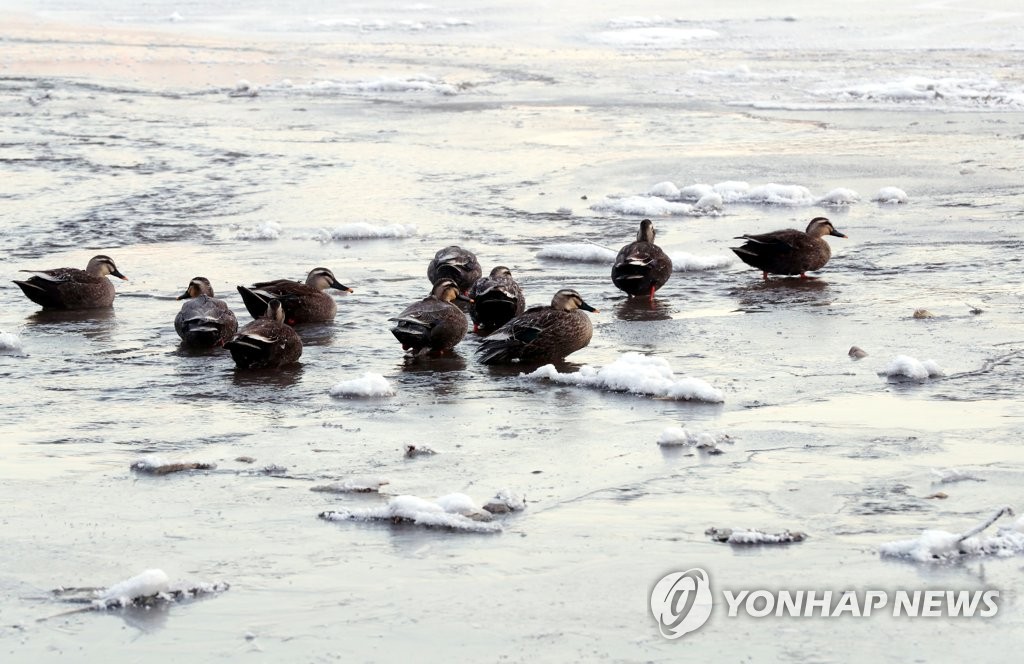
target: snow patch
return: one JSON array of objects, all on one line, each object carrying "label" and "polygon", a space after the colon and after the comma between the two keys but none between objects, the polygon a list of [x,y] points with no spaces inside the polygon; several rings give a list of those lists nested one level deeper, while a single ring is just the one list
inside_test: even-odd
[{"label": "snow patch", "polygon": [[832,190],[817,200],[817,205],[836,207],[848,206],[858,202],[860,198],[859,194],[851,189],[839,187]]},{"label": "snow patch", "polygon": [[871,200],[883,204],[906,204],[909,199],[905,191],[896,187],[891,186],[881,188],[878,192]]},{"label": "snow patch", "polygon": [[364,222],[357,222],[339,226],[332,230],[322,230],[317,234],[317,239],[323,242],[334,240],[375,239],[391,239],[408,238],[417,235],[416,226],[399,224],[377,225]]},{"label": "snow patch", "polygon": [[254,241],[276,240],[280,238],[282,230],[281,224],[271,221],[267,221],[262,224],[245,229],[242,229],[236,232],[234,238],[239,240]]},{"label": "snow patch", "polygon": [[500,532],[504,529],[501,524],[489,520],[493,517],[487,512],[478,507],[470,497],[465,494],[455,493],[438,498],[435,502],[410,495],[397,496],[389,500],[386,505],[360,509],[343,509],[320,512],[320,518],[331,521],[389,521],[393,523],[406,523],[431,528],[440,528],[463,532],[492,533]]},{"label": "snow patch", "polygon": [[384,376],[370,372],[366,372],[360,378],[347,380],[339,382],[330,388],[330,395],[336,397],[377,397],[392,396],[396,394],[395,390]]},{"label": "snow patch", "polygon": [[340,481],[325,485],[318,485],[311,488],[311,491],[317,492],[334,493],[370,493],[379,492],[380,488],[390,483],[388,479],[377,477],[363,477],[355,476]]},{"label": "snow patch", "polygon": [[705,271],[727,267],[733,263],[735,259],[732,257],[724,255],[716,255],[700,256],[684,252],[673,252],[670,256],[673,266],[673,271],[677,272],[700,271]]},{"label": "snow patch", "polygon": [[894,380],[900,380],[904,379],[921,382],[931,378],[945,376],[945,371],[932,359],[921,361],[906,355],[897,355],[879,374]]},{"label": "snow patch", "polygon": [[980,534],[1003,515],[1013,516],[1013,510],[1008,506],[999,509],[983,523],[963,533],[956,534],[940,530],[924,530],[918,538],[891,542],[882,544],[879,549],[880,556],[887,557],[905,558],[919,562],[947,562],[968,557],[992,556],[1005,557],[1024,554],[1024,518],[1018,518],[1010,527],[1000,527],[995,535],[985,536]]},{"label": "snow patch", "polygon": [[0,331],[0,355],[23,356],[27,355],[24,350],[23,343],[20,337],[16,334],[3,331]]},{"label": "snow patch", "polygon": [[558,243],[545,246],[537,254],[537,258],[542,258],[571,261],[575,262],[604,263],[611,264],[617,255],[616,251],[597,245],[581,243]]},{"label": "snow patch", "polygon": [[611,364],[598,368],[588,365],[581,367],[579,371],[570,373],[559,373],[552,364],[545,365],[524,376],[537,381],[546,380],[563,384],[570,384],[677,400],[690,400],[720,403],[724,401],[723,394],[704,381],[696,378],[676,377],[667,361],[661,358],[648,356],[633,352],[622,355]]},{"label": "snow patch", "polygon": [[229,588],[229,584],[222,582],[191,582],[179,581],[171,583],[166,573],[159,569],[149,569],[135,576],[115,584],[104,590],[96,592],[91,604],[92,608],[100,610],[138,605],[147,606],[154,602],[171,602],[195,597],[199,595],[223,592]]},{"label": "snow patch", "polygon": [[693,446],[699,449],[717,449],[719,443],[732,442],[731,437],[725,434],[717,434],[706,431],[695,431],[680,427],[668,427],[662,431],[657,441],[658,445],[665,447],[686,447]]},{"label": "snow patch", "polygon": [[661,216],[679,216],[692,215],[694,211],[694,206],[686,203],[674,202],[655,196],[634,195],[618,198],[609,198],[596,202],[590,206],[593,211],[648,217]]},{"label": "snow patch", "polygon": [[756,529],[709,528],[704,533],[717,542],[739,545],[785,544],[801,542],[807,538],[807,534],[800,531],[785,530],[776,532],[767,532]]}]

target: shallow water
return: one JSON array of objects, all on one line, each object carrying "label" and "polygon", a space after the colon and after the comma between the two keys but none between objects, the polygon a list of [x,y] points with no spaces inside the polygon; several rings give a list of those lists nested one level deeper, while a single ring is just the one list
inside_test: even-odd
[{"label": "shallow water", "polygon": [[[133,662],[139,655],[208,660],[262,653],[288,660],[500,659],[666,661],[681,656],[846,662],[853,646],[875,661],[936,660],[964,651],[994,656],[1021,634],[1019,558],[931,566],[881,559],[877,547],[928,528],[963,531],[1003,504],[1021,504],[1024,348],[1020,294],[1024,81],[1018,63],[1022,18],[1014,3],[936,3],[899,10],[868,2],[842,17],[797,1],[750,13],[748,3],[723,3],[698,22],[668,3],[641,3],[627,13],[608,4],[538,8],[517,3],[325,7],[264,2],[207,10],[199,3],[131,3],[9,2],[0,6],[5,61],[0,71],[1,253],[8,280],[22,270],[78,265],[107,252],[126,276],[112,312],[42,314],[12,285],[0,290],[0,329],[20,336],[27,356],[0,355],[3,536],[0,540],[0,652],[11,662],[70,655]],[[628,350],[652,355],[724,392],[724,404],[683,402],[533,381],[475,362],[471,337],[445,360],[406,362],[386,320],[427,293],[426,264],[436,250],[454,242],[474,250],[485,267],[508,265],[534,305],[569,284],[596,308],[594,340],[558,369],[608,365]],[[590,242],[615,249],[634,237],[640,217],[591,207],[665,183],[711,183],[800,184],[818,197],[842,186],[861,195],[851,206],[725,204],[721,216],[655,216],[659,245],[703,257],[728,255],[735,235],[796,225],[826,214],[850,239],[831,238],[833,259],[815,280],[763,280],[736,260],[722,269],[675,273],[653,304],[628,300],[611,286],[606,264],[538,258],[546,244]],[[665,573],[696,566],[728,588],[998,588],[1004,599],[996,619],[731,620],[720,614],[680,643],[662,640],[647,604],[651,586]],[[267,278],[300,278],[322,264],[356,292],[339,296],[336,323],[304,327],[302,364],[278,374],[236,372],[226,353],[179,350],[172,322],[188,279],[203,274],[247,323],[235,286]],[[321,510],[379,504],[383,496],[312,493],[311,486],[355,475],[384,476],[388,495],[467,493],[482,504],[503,486],[527,495],[526,511],[506,517],[501,535],[449,533],[376,523],[329,523],[315,518]],[[224,595],[160,610],[76,614],[36,623],[68,608],[46,594],[57,586],[107,586],[152,566],[178,577],[231,583]],[[804,530],[811,539],[789,547],[747,549],[712,543],[703,532],[713,526]],[[658,434],[674,425],[732,435],[720,455],[657,446]],[[147,454],[218,463],[217,471],[150,477],[130,473],[129,464]],[[947,376],[920,383],[893,383],[877,373],[899,354],[937,361]],[[371,399],[331,398],[330,386],[366,372],[385,375],[397,395]],[[356,223],[415,228],[386,239],[345,239]],[[937,485],[932,469],[959,468],[985,480]],[[906,190],[910,203],[893,207],[869,201],[885,185]],[[911,94],[911,75],[931,81],[933,96]],[[434,457],[405,458],[408,443],[436,448]],[[851,344],[869,352],[860,362],[846,356]],[[287,467],[285,477],[260,473],[269,464]],[[259,89],[246,97],[240,79]]]}]

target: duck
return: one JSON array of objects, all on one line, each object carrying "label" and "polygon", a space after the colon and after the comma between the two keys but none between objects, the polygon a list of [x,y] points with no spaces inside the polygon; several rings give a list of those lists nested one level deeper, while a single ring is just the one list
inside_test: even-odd
[{"label": "duck", "polygon": [[123,280],[128,280],[118,269],[112,259],[105,255],[96,255],[89,261],[85,270],[68,267],[37,271],[31,270],[21,270],[34,275],[25,280],[13,280],[29,299],[45,308],[74,310],[111,307],[115,296],[115,288],[106,276],[113,276]]},{"label": "duck", "polygon": [[277,369],[293,363],[302,355],[303,345],[299,336],[292,327],[286,324],[284,308],[280,300],[272,299],[268,303],[265,315],[244,326],[225,344],[237,366],[242,369]]},{"label": "duck", "polygon": [[583,310],[598,314],[599,310],[587,304],[575,289],[561,289],[553,296],[550,306],[533,307],[509,321],[489,336],[482,340],[477,350],[480,361],[484,364],[499,364],[515,362],[531,363],[559,360],[588,345],[592,336],[592,323]]},{"label": "duck", "polygon": [[831,256],[830,245],[823,239],[827,235],[843,238],[848,237],[834,228],[831,221],[824,217],[816,217],[810,221],[805,232],[795,229],[784,229],[762,234],[745,234],[736,238],[747,240],[741,247],[730,248],[743,262],[762,271],[762,278],[767,280],[769,274],[786,275],[798,275],[806,280],[806,272],[819,270],[828,262]]},{"label": "duck", "polygon": [[175,318],[174,324],[176,332],[185,346],[204,347],[222,346],[236,334],[238,327],[236,316],[224,301],[216,298],[210,282],[206,277],[198,276],[191,280],[185,292],[176,300],[186,300]]},{"label": "duck", "polygon": [[653,300],[654,293],[668,281],[672,272],[672,260],[655,242],[655,229],[650,219],[645,219],[641,222],[635,241],[622,247],[615,258],[611,273],[613,284],[631,297],[638,296],[646,296]]},{"label": "duck", "polygon": [[436,284],[439,279],[444,278],[452,279],[464,295],[482,275],[482,269],[475,255],[471,252],[456,245],[451,245],[438,251],[428,265],[427,274],[431,284]]},{"label": "duck", "polygon": [[523,313],[525,309],[525,298],[519,285],[513,277],[511,271],[506,266],[496,266],[490,271],[489,276],[478,279],[470,289],[468,295],[472,302],[468,309],[474,325],[474,333],[488,333],[500,327],[513,318]]},{"label": "duck", "polygon": [[340,283],[331,270],[325,267],[317,267],[310,271],[304,283],[286,279],[280,279],[256,283],[250,286],[236,286],[249,313],[257,320],[266,312],[270,300],[277,299],[281,302],[285,315],[285,323],[292,325],[314,322],[328,322],[334,319],[338,307],[332,296],[325,292],[328,287],[352,294],[352,289]]},{"label": "duck", "polygon": [[425,298],[408,306],[396,317],[389,319],[396,322],[390,331],[401,343],[403,350],[410,351],[415,355],[426,353],[438,355],[451,351],[464,337],[468,328],[468,322],[462,310],[452,302],[459,299],[468,300],[453,279],[443,278],[435,283],[429,295]]}]

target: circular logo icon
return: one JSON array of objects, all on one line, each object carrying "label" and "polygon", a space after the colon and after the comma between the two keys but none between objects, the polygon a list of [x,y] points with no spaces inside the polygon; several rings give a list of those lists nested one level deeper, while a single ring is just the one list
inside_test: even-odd
[{"label": "circular logo icon", "polygon": [[708,575],[704,569],[693,568],[683,572],[674,572],[665,576],[656,583],[651,593],[650,600],[651,611],[658,622],[661,635],[668,639],[676,639],[701,627],[709,619],[712,608],[712,597]]}]

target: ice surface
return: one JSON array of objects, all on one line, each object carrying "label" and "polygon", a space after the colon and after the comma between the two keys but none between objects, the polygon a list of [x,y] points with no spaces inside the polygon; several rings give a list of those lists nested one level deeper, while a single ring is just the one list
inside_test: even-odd
[{"label": "ice surface", "polygon": [[945,376],[944,370],[932,359],[921,361],[906,355],[897,355],[879,374],[896,380],[907,379],[914,381],[924,381],[930,378]]},{"label": "ice surface", "polygon": [[584,365],[578,372],[559,373],[552,364],[545,365],[524,376],[537,381],[544,380],[565,384],[572,384],[649,396],[679,400],[693,400],[717,403],[724,401],[723,394],[704,381],[696,378],[684,377],[677,378],[666,360],[629,351],[610,364],[600,368]]},{"label": "ice surface", "polygon": [[591,36],[593,41],[603,44],[626,48],[649,49],[666,49],[679,47],[695,41],[715,39],[720,34],[714,30],[703,28],[686,28],[663,26],[641,26],[598,32]]},{"label": "ice surface", "polygon": [[370,79],[341,81],[331,80],[319,80],[307,86],[294,86],[295,90],[310,92],[316,94],[333,94],[340,93],[361,94],[430,93],[447,96],[457,95],[457,87],[431,76],[411,76],[402,78],[394,77],[385,77]]},{"label": "ice surface", "polygon": [[370,372],[366,372],[360,378],[341,381],[330,388],[330,395],[336,397],[375,397],[392,396],[397,392],[384,376]]}]

